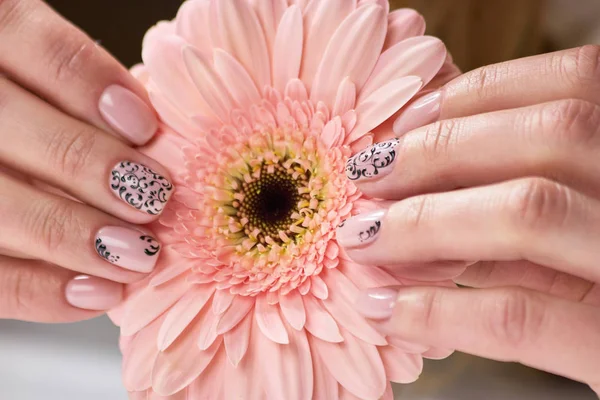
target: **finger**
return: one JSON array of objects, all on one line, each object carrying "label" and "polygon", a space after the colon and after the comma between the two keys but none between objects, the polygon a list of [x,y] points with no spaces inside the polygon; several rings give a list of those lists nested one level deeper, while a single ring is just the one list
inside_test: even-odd
[{"label": "finger", "polygon": [[146,156],[99,130],[62,113],[11,82],[0,78],[0,140],[4,143],[0,148],[0,162],[14,169],[63,189],[75,197],[93,206],[133,223],[147,223],[157,218],[164,208],[173,190],[165,168]]},{"label": "finger", "polygon": [[479,288],[490,288],[512,286],[517,286],[538,291],[567,300],[596,306],[600,306],[600,285],[564,272],[562,272],[527,261],[510,261],[506,262],[484,261],[473,264],[465,269],[459,276],[454,278],[455,282],[464,286]]},{"label": "finger", "polygon": [[337,233],[338,242],[345,247],[348,256],[360,264],[375,265],[391,265],[412,262],[429,262],[441,260],[487,260],[506,261],[527,260],[573,274],[591,281],[600,282],[600,269],[598,265],[600,230],[600,201],[586,196],[554,182],[538,178],[529,178],[483,187],[459,190],[451,192],[418,196],[396,203],[387,210],[383,209],[353,217],[339,227]]},{"label": "finger", "polygon": [[600,46],[590,45],[549,54],[540,55],[483,67],[462,75],[445,85],[442,89],[410,107],[395,121],[394,130],[397,135],[401,135],[420,126],[426,125],[440,119],[449,119],[505,109],[509,109],[569,98],[579,99],[600,104]]},{"label": "finger", "polygon": [[600,166],[595,160],[600,147],[600,106],[580,100],[562,100],[523,108],[501,111],[439,122],[411,132],[399,139],[394,139],[374,145],[350,158],[346,168],[347,177],[357,184],[361,191],[370,196],[389,199],[399,199],[423,193],[453,190],[457,188],[483,185],[528,176],[541,176],[556,180],[594,196],[600,196]]},{"label": "finger", "polygon": [[81,31],[58,15],[41,0],[5,0],[0,3],[0,71],[68,113],[105,130],[113,130],[137,145],[145,144],[157,130],[157,120],[149,105],[144,88],[111,56]]},{"label": "finger", "polygon": [[356,308],[366,316],[389,317],[384,329],[385,333],[398,336],[405,340],[415,340],[440,348],[452,348],[475,355],[502,361],[512,361],[588,383],[598,382],[597,361],[600,356],[600,346],[597,339],[600,331],[600,315],[595,307],[570,302],[539,293],[522,289],[498,289],[492,290],[425,288],[371,289],[360,298]]},{"label": "finger", "polygon": [[118,305],[122,299],[123,288],[121,284],[87,276],[78,276],[73,272],[40,261],[22,260],[0,256],[0,319],[13,319],[37,322],[53,323],[78,321],[97,317],[100,313]]},{"label": "finger", "polygon": [[8,177],[0,175],[0,218],[2,225],[0,232],[0,247],[15,252],[22,252],[33,258],[43,260],[71,270],[119,282],[137,282],[154,269],[162,246],[147,232],[137,227],[128,225],[119,220],[83,204],[61,197],[46,193]]}]

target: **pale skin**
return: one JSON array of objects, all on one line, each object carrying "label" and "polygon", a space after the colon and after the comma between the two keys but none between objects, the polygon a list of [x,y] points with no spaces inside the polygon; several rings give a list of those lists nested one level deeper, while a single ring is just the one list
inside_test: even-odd
[{"label": "pale skin", "polygon": [[359,308],[388,334],[501,361],[513,361],[584,382],[600,393],[600,197],[600,46],[585,47],[488,66],[460,76],[442,87],[440,121],[408,132],[399,131],[396,166],[388,176],[356,183],[365,194],[394,201],[382,222],[378,238],[368,245],[347,249],[349,256],[360,263],[385,265],[399,273],[412,263],[411,274],[433,265],[438,274],[447,266],[449,278],[462,266],[470,265],[455,281],[470,288],[455,289],[422,287],[368,291],[359,301]]}]

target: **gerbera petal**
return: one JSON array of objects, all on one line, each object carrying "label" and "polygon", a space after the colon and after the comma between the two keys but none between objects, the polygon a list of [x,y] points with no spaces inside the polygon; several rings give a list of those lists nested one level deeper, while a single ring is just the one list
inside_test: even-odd
[{"label": "gerbera petal", "polygon": [[173,279],[190,270],[194,264],[194,260],[190,259],[181,259],[171,264],[169,264],[168,268],[165,268],[156,274],[152,276],[150,283],[151,286],[159,286]]},{"label": "gerbera petal", "polygon": [[339,24],[356,8],[356,0],[312,0],[306,8],[304,17],[305,23],[304,57],[302,63],[301,80],[310,88],[324,53],[330,40]]},{"label": "gerbera petal", "polygon": [[343,134],[342,121],[340,117],[336,116],[325,125],[322,132],[321,139],[326,149],[329,149],[337,143],[343,140]]},{"label": "gerbera petal", "polygon": [[158,393],[164,396],[175,394],[187,387],[195,379],[200,375],[211,362],[221,347],[222,343],[222,337],[219,337],[207,350],[200,350],[196,344],[196,339],[201,327],[201,319],[199,318],[191,324],[189,331],[182,335],[166,350],[159,354],[154,365],[152,377],[153,389]]},{"label": "gerbera petal", "polygon": [[394,400],[394,395],[392,386],[390,382],[387,382],[386,389],[386,390],[384,394],[381,399],[382,400]]},{"label": "gerbera petal", "polygon": [[387,338],[388,344],[406,353],[413,354],[420,354],[427,351],[431,348],[426,345],[415,343],[405,341],[396,337],[391,336]]},{"label": "gerbera petal", "polygon": [[356,110],[358,117],[358,121],[353,130],[346,139],[346,143],[351,143],[361,137],[391,116],[403,106],[419,91],[422,86],[422,81],[419,77],[413,76],[400,78],[386,84],[358,103]]},{"label": "gerbera petal", "polygon": [[271,72],[268,49],[261,25],[255,12],[247,1],[227,0],[211,1],[211,29],[215,43],[215,47],[220,47],[236,58],[252,76],[256,85],[260,88],[271,83]]},{"label": "gerbera petal", "polygon": [[381,287],[399,285],[401,282],[386,271],[379,267],[373,266],[365,266],[349,261],[342,261],[339,266],[340,271],[354,283],[361,290],[374,287]]},{"label": "gerbera petal", "polygon": [[197,334],[196,341],[197,347],[201,350],[206,350],[220,337],[217,333],[217,325],[219,321],[220,316],[213,313],[210,307],[206,307],[199,316],[201,326]]},{"label": "gerbera petal", "polygon": [[319,302],[311,296],[303,296],[303,299],[306,312],[306,322],[305,327],[311,334],[320,339],[327,342],[338,343],[344,340],[340,333],[340,331],[336,322],[332,316],[323,307]]},{"label": "gerbera petal", "polygon": [[174,134],[167,127],[161,132],[157,133],[149,144],[140,149],[141,152],[157,161],[166,165],[173,165],[170,171],[173,174],[172,177],[174,184],[178,186],[184,184],[178,176],[181,171],[180,165],[182,164],[181,148],[189,145],[189,142],[181,136]]},{"label": "gerbera petal", "polygon": [[187,42],[203,52],[210,52],[212,45],[210,34],[210,0],[191,0],[183,3],[177,15],[175,27],[176,33],[187,41]]},{"label": "gerbera petal", "polygon": [[159,352],[156,342],[156,337],[165,317],[158,319],[149,325],[132,339],[127,352],[124,354],[123,365],[123,380],[126,390],[134,392],[143,391],[151,387],[152,381],[152,367]]},{"label": "gerbera petal", "polygon": [[212,361],[206,368],[193,382],[188,389],[188,400],[206,400],[227,399],[224,395],[224,387],[227,383],[225,376],[225,368],[227,363],[227,359],[224,351],[221,349],[217,353]]},{"label": "gerbera petal", "polygon": [[295,290],[285,295],[280,294],[279,298],[279,302],[283,316],[285,317],[287,321],[294,329],[299,330],[303,329],[306,321],[306,315],[303,301],[299,291]]},{"label": "gerbera petal", "polygon": [[387,25],[386,13],[382,7],[372,4],[367,4],[357,9],[346,18],[336,31],[328,45],[317,71],[311,93],[311,100],[325,102],[329,107],[333,107],[338,88],[345,77],[349,77],[359,91],[369,76],[378,59],[385,37]]},{"label": "gerbera petal", "polygon": [[253,313],[248,313],[238,325],[224,334],[224,341],[225,347],[229,361],[233,366],[237,366],[244,357],[248,349]]},{"label": "gerbera petal", "polygon": [[314,391],[325,399],[339,399],[339,385],[337,381],[326,367],[321,358],[321,356],[315,348],[311,345],[311,352],[313,356],[314,384]]},{"label": "gerbera petal", "polygon": [[224,313],[231,305],[235,296],[228,290],[219,290],[215,292],[212,304],[212,309],[213,313],[219,315]]},{"label": "gerbera petal", "polygon": [[348,111],[353,110],[356,102],[356,85],[347,77],[345,77],[340,84],[338,88],[332,113],[332,115],[344,115]]},{"label": "gerbera petal", "polygon": [[253,6],[263,29],[267,43],[271,44],[275,41],[274,39],[283,14],[288,7],[287,0],[250,0],[250,2]]},{"label": "gerbera petal", "polygon": [[388,31],[384,46],[384,49],[388,49],[397,43],[411,37],[424,35],[426,26],[424,18],[416,10],[405,8],[393,11],[388,16]]},{"label": "gerbera petal", "polygon": [[342,329],[343,343],[332,343],[320,340],[316,338],[311,338],[311,347],[317,351],[329,371],[343,387],[359,398],[370,399],[378,399],[384,394],[387,381],[384,366],[376,347],[360,340]]},{"label": "gerbera petal", "polygon": [[195,85],[204,99],[221,121],[225,123],[229,123],[230,111],[234,108],[234,102],[232,97],[222,80],[215,71],[211,63],[207,58],[192,47],[188,46],[183,49],[183,58],[188,72]]},{"label": "gerbera petal", "polygon": [[322,300],[327,299],[328,297],[328,288],[324,281],[317,275],[316,275],[311,278],[312,282],[311,289],[311,293],[316,297]]},{"label": "gerbera petal", "polygon": [[269,339],[276,343],[283,344],[289,344],[289,339],[284,324],[279,313],[279,307],[267,303],[266,295],[262,294],[256,297],[256,301],[255,316],[257,324],[264,335]]},{"label": "gerbera petal", "polygon": [[302,16],[299,6],[293,5],[286,10],[279,25],[275,39],[273,53],[273,83],[275,88],[283,92],[287,84],[291,79],[298,78],[302,59],[303,41],[303,23]]},{"label": "gerbera petal", "polygon": [[439,348],[431,348],[422,354],[423,357],[426,358],[434,360],[441,360],[447,358],[453,354],[454,350],[445,349]]},{"label": "gerbera petal", "polygon": [[135,334],[167,310],[184,295],[190,286],[185,280],[185,276],[181,276],[160,286],[156,287],[149,286],[141,290],[126,306],[124,311],[123,322],[121,326],[121,334],[127,336]]},{"label": "gerbera petal", "polygon": [[163,95],[155,90],[150,89],[148,93],[153,106],[163,122],[179,134],[190,139],[194,136],[199,134],[198,129],[189,118],[185,115]]},{"label": "gerbera petal", "polygon": [[444,63],[446,56],[446,48],[441,40],[428,36],[421,36],[408,39],[395,45],[381,55],[371,75],[361,91],[358,101],[359,103],[379,88],[396,79],[406,76],[418,76],[422,79],[423,86],[427,85],[438,72]]},{"label": "gerbera petal", "polygon": [[403,351],[391,346],[387,346],[379,348],[379,352],[384,365],[387,378],[393,382],[406,384],[407,383],[411,383],[417,380],[422,371],[423,365],[423,360],[421,355],[413,354],[408,354]]},{"label": "gerbera petal", "polygon": [[194,319],[206,304],[214,292],[214,286],[210,285],[195,286],[179,300],[168,312],[159,332],[157,340],[157,345],[161,351],[169,347],[182,333],[185,329]]},{"label": "gerbera petal", "polygon": [[233,301],[231,306],[222,316],[217,326],[217,334],[221,335],[227,332],[236,326],[246,315],[253,307],[255,303],[255,299],[245,296],[236,296]]},{"label": "gerbera petal", "polygon": [[246,108],[260,101],[260,94],[250,75],[242,65],[233,57],[228,53],[220,49],[214,49],[214,65],[215,69],[221,78],[224,84],[235,100],[242,108]]}]

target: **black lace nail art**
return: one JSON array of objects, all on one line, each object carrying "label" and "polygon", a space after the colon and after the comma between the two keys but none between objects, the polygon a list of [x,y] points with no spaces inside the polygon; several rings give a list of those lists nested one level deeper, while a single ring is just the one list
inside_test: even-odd
[{"label": "black lace nail art", "polygon": [[375,144],[350,158],[347,162],[346,167],[346,174],[349,180],[371,179],[377,177],[383,176],[392,171],[390,167],[396,159],[396,147],[400,142],[397,138]]}]

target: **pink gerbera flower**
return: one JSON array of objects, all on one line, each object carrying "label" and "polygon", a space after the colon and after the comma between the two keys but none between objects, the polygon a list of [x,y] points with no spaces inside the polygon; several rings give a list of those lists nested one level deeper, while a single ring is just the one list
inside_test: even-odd
[{"label": "pink gerbera flower", "polygon": [[143,52],[144,66],[137,69],[164,124],[156,140],[145,151],[171,170],[178,190],[153,230],[165,246],[156,271],[145,281],[128,287],[128,300],[110,315],[121,327],[125,385],[132,399],[265,399],[274,400],[311,399],[392,399],[390,381],[405,383],[414,381],[422,370],[422,354],[441,358],[449,353],[385,338],[354,310],[353,303],[361,288],[415,283],[373,266],[356,265],[343,254],[335,239],[335,227],[349,216],[379,208],[376,201],[363,196],[344,174],[346,158],[374,141],[391,137],[390,119],[439,73],[447,54],[440,40],[423,36],[424,20],[413,10],[390,11],[386,0],[190,0],[184,3],[175,21],[160,23],[146,35]]}]

